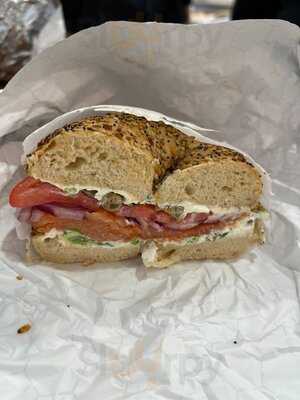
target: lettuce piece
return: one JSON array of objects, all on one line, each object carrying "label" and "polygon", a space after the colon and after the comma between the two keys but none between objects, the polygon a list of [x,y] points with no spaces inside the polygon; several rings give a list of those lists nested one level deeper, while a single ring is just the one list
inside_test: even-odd
[{"label": "lettuce piece", "polygon": [[192,237],[188,239],[187,239],[186,243],[190,244],[197,243],[199,240],[199,236],[194,236]]},{"label": "lettuce piece", "polygon": [[112,243],[106,242],[98,242],[92,239],[91,239],[77,231],[73,230],[66,230],[65,232],[64,230],[63,238],[72,243],[73,244],[85,246],[88,245],[105,246],[110,247],[114,247]]}]

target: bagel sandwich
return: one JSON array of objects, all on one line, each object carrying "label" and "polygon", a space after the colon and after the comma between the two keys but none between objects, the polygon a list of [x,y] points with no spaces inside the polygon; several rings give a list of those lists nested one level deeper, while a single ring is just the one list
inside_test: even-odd
[{"label": "bagel sandwich", "polygon": [[101,116],[88,117],[58,129],[41,141],[33,152],[26,157],[27,177],[11,189],[9,200],[11,206],[17,208],[19,221],[31,224],[31,244],[43,259],[56,263],[80,263],[84,265],[99,262],[110,262],[137,257],[140,253],[145,266],[163,268],[183,260],[224,259],[236,258],[253,246],[264,242],[264,220],[268,213],[260,203],[263,190],[263,181],[260,171],[240,153],[229,148],[200,141],[163,122],[150,121],[143,117],[122,113],[108,113]]}]

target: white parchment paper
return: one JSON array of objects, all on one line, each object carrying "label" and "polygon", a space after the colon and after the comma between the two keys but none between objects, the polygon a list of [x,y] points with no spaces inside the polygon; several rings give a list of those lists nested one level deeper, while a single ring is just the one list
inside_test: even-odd
[{"label": "white parchment paper", "polygon": [[[248,21],[204,26],[183,26],[155,24],[111,23],[79,33],[47,50],[25,67],[0,95],[0,191],[0,377],[1,399],[45,400],[120,399],[298,400],[300,395],[299,283],[300,279],[300,178],[299,134],[300,116],[299,49],[300,32],[297,27],[281,21]],[[49,264],[33,261],[30,265],[24,262],[24,244],[16,239],[13,211],[7,204],[8,190],[23,174],[20,164],[23,138],[35,129],[65,112],[96,104],[122,104],[141,107],[165,114],[184,128],[199,131],[194,124],[216,130],[201,132],[213,140],[224,141],[250,154],[272,175],[274,195],[271,200],[273,227],[268,243],[237,262],[189,262],[161,271],[144,270],[139,260],[86,268],[74,266],[55,269]],[[29,332],[18,336],[17,329],[28,322],[32,327]]]}]

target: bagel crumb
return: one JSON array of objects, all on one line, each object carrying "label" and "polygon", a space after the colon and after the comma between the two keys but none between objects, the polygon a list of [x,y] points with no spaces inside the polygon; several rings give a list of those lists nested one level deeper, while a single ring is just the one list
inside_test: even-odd
[{"label": "bagel crumb", "polygon": [[27,333],[31,328],[31,325],[29,324],[25,324],[21,326],[17,331],[18,335],[19,334]]}]

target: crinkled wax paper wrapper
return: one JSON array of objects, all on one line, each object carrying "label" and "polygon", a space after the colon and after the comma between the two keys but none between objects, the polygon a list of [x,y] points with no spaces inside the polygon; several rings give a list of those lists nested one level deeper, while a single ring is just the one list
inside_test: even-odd
[{"label": "crinkled wax paper wrapper", "polygon": [[[0,217],[0,367],[1,399],[46,400],[119,399],[298,400],[300,396],[300,326],[299,322],[300,244],[300,175],[299,135],[300,115],[299,50],[300,31],[297,27],[281,21],[247,21],[203,26],[179,26],[168,24],[111,23],[79,33],[47,50],[18,73],[0,96],[0,188],[1,192]],[[146,112],[131,108],[135,106],[167,115],[148,114],[214,140],[228,143],[245,151],[271,173],[274,194],[271,198],[272,230],[267,244],[254,250],[236,262],[186,262],[165,270],[144,270],[139,259],[96,267],[64,266],[55,269],[51,264],[33,262],[30,266],[24,262],[24,243],[16,240],[14,212],[7,204],[8,193],[13,184],[24,175],[20,163],[23,139],[35,129],[66,112],[97,104],[125,104],[133,112]],[[17,334],[18,328],[26,323],[32,327],[27,333]],[[213,129],[204,131],[194,125]]]}]

